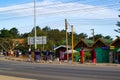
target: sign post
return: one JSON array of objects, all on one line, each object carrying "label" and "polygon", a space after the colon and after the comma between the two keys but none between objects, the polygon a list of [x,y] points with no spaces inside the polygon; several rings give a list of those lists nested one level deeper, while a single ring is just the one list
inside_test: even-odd
[{"label": "sign post", "polygon": [[[34,45],[36,43],[37,44],[43,44],[43,51],[44,49],[44,44],[47,44],[47,41],[46,36],[38,36],[38,38],[37,36],[35,40],[35,37],[28,37],[28,45]],[[36,41],[37,42],[35,42],[35,41]]]}]

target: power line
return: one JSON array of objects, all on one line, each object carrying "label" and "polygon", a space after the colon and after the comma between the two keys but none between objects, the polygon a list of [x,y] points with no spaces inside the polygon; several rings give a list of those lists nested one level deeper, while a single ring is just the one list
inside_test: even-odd
[{"label": "power line", "polygon": [[[33,5],[32,7],[20,8],[16,9],[12,9],[4,11],[0,11],[1,12],[6,12],[19,10],[23,10],[27,9],[34,8]],[[48,4],[36,6],[37,7],[46,7],[56,5],[61,5],[61,3],[50,3],[52,4]],[[76,1],[69,1],[65,3],[77,2],[80,2],[78,0]],[[25,3],[24,2],[24,4],[25,4]],[[26,2],[26,4],[27,4],[27,3]],[[29,3],[28,2],[28,4],[29,4]]]},{"label": "power line", "polygon": [[[86,10],[90,10],[100,8],[98,7],[94,7],[92,8],[86,8],[80,9],[80,8],[68,10],[58,11],[51,12],[42,14],[41,13],[37,15],[44,15],[56,13],[66,12],[75,11]],[[27,16],[22,16],[16,17],[18,16],[9,17],[1,19],[0,20],[15,19],[18,18],[22,18],[32,16],[34,15],[25,15]],[[110,6],[117,6],[114,4],[115,5],[111,4],[113,5],[105,5],[101,7]],[[24,9],[28,9],[30,8],[26,8]],[[15,9],[18,10],[20,9]],[[22,9],[23,9],[23,8],[22,7]]]},{"label": "power line", "polygon": [[[90,22],[87,22],[88,20],[95,20],[96,21],[96,20],[99,21],[99,20],[104,20],[104,19],[67,19],[71,21],[68,21],[68,23],[67,23],[68,25],[71,26],[71,24],[70,23],[76,23],[76,21],[75,20],[79,20],[81,25],[88,25],[88,24],[81,24],[81,23],[84,23],[84,22],[81,22],[81,21],[85,21],[85,23],[90,23]],[[41,22],[40,24],[37,24],[39,26],[40,24],[47,24],[47,26],[52,23],[53,24],[53,23],[56,24],[58,26],[59,23],[61,23],[61,21],[64,22],[63,20],[49,21],[48,22]],[[100,22],[100,24],[98,23],[97,24],[99,24],[99,25],[104,25],[105,24],[105,25],[108,25],[109,24],[109,22],[107,22],[108,24],[105,23],[102,23]],[[27,27],[27,28],[34,25],[26,25],[26,26],[20,26],[20,27]],[[107,21],[109,21],[108,19]],[[74,22],[73,21],[74,20]],[[56,23],[56,22],[58,22]],[[71,22],[72,21],[72,22]],[[78,23],[78,22],[77,22]],[[96,24],[96,23],[95,23]],[[111,24],[110,24],[111,25]]]},{"label": "power line", "polygon": [[[50,4],[42,5],[36,6],[37,8],[40,7],[47,7],[52,6],[55,5],[53,6],[57,5],[57,7],[64,6],[60,4],[62,3],[52,3]],[[10,11],[16,11],[21,10],[25,10],[29,9],[34,8],[33,6],[31,7],[23,8],[13,9],[4,11],[0,11],[1,12],[6,12],[10,13]],[[69,3],[73,2],[75,2],[73,3],[78,2],[82,0],[78,0],[74,1],[69,1],[65,3]],[[85,2],[88,3],[92,1],[87,1],[89,2]]]},{"label": "power line", "polygon": [[[73,11],[77,11],[80,10],[78,11],[83,10],[90,10],[94,9],[93,10],[101,7],[94,7],[92,8],[87,8],[79,9],[81,8],[76,9],[66,10],[53,12],[46,13],[42,14],[41,13],[38,15],[43,15],[56,13],[67,12]],[[25,15],[27,16],[23,16],[17,17],[18,16],[11,17],[0,19],[1,20],[6,20],[11,19],[22,18],[32,16],[34,15]],[[115,5],[110,5],[113,6]],[[109,4],[108,6],[110,6]]]}]

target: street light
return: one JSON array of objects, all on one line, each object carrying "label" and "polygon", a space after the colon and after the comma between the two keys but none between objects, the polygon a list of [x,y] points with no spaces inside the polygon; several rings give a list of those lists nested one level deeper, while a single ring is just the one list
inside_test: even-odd
[{"label": "street light", "polygon": [[92,30],[93,39],[93,43],[95,41],[94,36],[94,29],[90,29]]},{"label": "street light", "polygon": [[[67,19],[65,19],[65,23],[66,35],[66,51],[68,51],[68,33],[67,32],[68,28],[68,24]],[[67,53],[67,62],[68,60],[69,55]]]},{"label": "street light", "polygon": [[37,49],[36,38],[36,1],[34,0],[34,22],[35,34],[35,49]]}]

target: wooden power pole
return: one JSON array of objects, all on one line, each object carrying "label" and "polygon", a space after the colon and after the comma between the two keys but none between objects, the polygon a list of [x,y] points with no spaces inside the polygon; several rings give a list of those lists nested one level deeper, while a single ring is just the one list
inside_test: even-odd
[{"label": "wooden power pole", "polygon": [[[65,23],[66,35],[66,51],[68,51],[68,33],[67,32],[68,28],[68,24],[67,19],[65,19]],[[67,61],[68,59],[68,52],[67,54]]]}]

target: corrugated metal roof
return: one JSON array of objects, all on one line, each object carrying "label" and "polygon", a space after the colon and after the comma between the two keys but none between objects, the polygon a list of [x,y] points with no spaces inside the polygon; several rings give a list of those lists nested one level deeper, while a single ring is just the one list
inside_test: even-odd
[{"label": "corrugated metal roof", "polygon": [[93,41],[93,40],[86,39],[82,39],[86,44],[87,45],[90,47],[94,42]]},{"label": "corrugated metal roof", "polygon": [[114,40],[110,45],[111,46],[120,47],[120,38],[118,38]]},{"label": "corrugated metal roof", "polygon": [[[96,46],[96,43],[99,47],[98,41],[100,44],[100,42],[105,46],[110,46],[110,43],[113,41],[109,39],[100,38],[96,40],[92,46],[93,48],[95,44]],[[102,46],[101,45],[101,47],[102,47]]]},{"label": "corrugated metal roof", "polygon": [[[54,48],[54,50],[58,49],[62,47],[66,48],[66,45],[61,45],[59,46]],[[71,46],[68,46],[68,48],[71,48]]]},{"label": "corrugated metal roof", "polygon": [[73,48],[77,48],[78,46],[81,47],[91,47],[91,46],[93,43],[93,41],[88,39],[82,39],[77,43],[79,44],[75,44],[77,45]]}]

